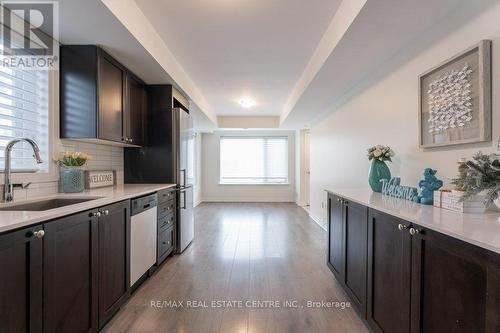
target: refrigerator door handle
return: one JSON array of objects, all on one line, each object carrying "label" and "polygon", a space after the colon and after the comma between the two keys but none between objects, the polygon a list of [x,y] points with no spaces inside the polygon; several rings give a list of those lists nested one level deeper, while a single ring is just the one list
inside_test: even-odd
[{"label": "refrigerator door handle", "polygon": [[179,185],[182,187],[186,186],[186,169],[181,169],[178,171],[182,172],[182,183]]},{"label": "refrigerator door handle", "polygon": [[186,191],[184,190],[185,191],[181,191],[182,198],[181,198],[182,200],[181,201],[182,205],[181,205],[180,209],[186,209]]}]

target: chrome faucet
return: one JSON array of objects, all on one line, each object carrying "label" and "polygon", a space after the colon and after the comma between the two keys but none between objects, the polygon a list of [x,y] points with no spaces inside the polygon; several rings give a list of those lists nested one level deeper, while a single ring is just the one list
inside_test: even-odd
[{"label": "chrome faucet", "polygon": [[17,138],[12,140],[6,145],[5,150],[5,159],[4,182],[4,202],[11,202],[14,198],[13,190],[14,186],[11,180],[11,152],[15,144],[22,141],[26,142],[30,144],[33,150],[34,154],[33,156],[38,164],[43,162],[40,155],[40,150],[37,144],[33,140],[26,138]]}]

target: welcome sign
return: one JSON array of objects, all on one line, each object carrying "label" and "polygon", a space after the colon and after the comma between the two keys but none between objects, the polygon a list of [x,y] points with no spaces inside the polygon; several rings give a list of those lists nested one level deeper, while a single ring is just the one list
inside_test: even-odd
[{"label": "welcome sign", "polygon": [[109,170],[105,171],[85,171],[85,181],[87,189],[97,188],[109,186],[114,186],[116,179],[116,172],[113,170]]},{"label": "welcome sign", "polygon": [[418,192],[417,188],[406,186],[400,185],[400,177],[394,177],[389,180],[385,179],[381,179],[382,185],[382,194],[398,198],[414,201],[417,196],[418,196]]}]

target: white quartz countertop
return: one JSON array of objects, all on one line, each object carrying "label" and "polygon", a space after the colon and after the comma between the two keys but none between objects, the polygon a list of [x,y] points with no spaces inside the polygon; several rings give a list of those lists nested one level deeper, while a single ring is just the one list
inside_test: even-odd
[{"label": "white quartz countertop", "polygon": [[7,204],[0,204],[0,208],[2,209],[11,205],[16,205],[22,203],[26,203],[55,198],[99,198],[94,200],[43,211],[0,211],[0,233],[43,222],[64,216],[107,205],[112,203],[137,197],[176,186],[173,184],[126,184],[117,186],[88,190],[81,193],[66,194],[66,193],[34,198],[29,200],[17,201]]},{"label": "white quartz countertop", "polygon": [[418,204],[407,200],[399,199],[372,192],[370,189],[326,189],[326,191],[339,196],[350,201],[355,202],[419,225],[481,247],[500,254],[500,213],[487,211],[483,214],[469,213],[460,213],[431,206]]}]

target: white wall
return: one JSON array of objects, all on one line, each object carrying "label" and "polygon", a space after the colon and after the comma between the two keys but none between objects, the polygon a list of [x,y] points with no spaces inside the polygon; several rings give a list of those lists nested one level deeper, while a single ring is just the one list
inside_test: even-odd
[{"label": "white wall", "polygon": [[[295,131],[241,131],[219,131],[212,133],[204,133],[202,140],[202,194],[203,201],[221,201],[244,202],[295,202]],[[287,185],[219,185],[220,146],[220,135],[262,135],[266,136],[279,135],[288,135],[289,141],[289,173],[290,183]]]},{"label": "white wall", "polygon": [[[384,64],[384,72],[375,73],[359,86],[356,91],[349,92],[349,97],[325,119],[311,128],[311,216],[319,223],[324,225],[326,220],[326,210],[324,206],[326,201],[325,188],[364,188],[368,186],[367,179],[369,163],[366,157],[366,148],[376,144],[386,144],[394,148],[396,155],[394,162],[389,165],[394,176],[400,176],[404,184],[415,186],[420,178],[425,167],[431,167],[438,170],[437,176],[447,182],[457,174],[456,161],[462,157],[469,157],[479,150],[486,152],[496,151],[496,146],[500,133],[500,91],[498,87],[500,80],[500,23],[500,4],[496,3],[470,21],[458,24],[445,20],[433,30],[440,33],[447,30],[453,31],[437,41],[428,36],[420,36],[414,43],[422,46],[412,54],[408,54],[408,50],[402,50],[388,64]],[[418,75],[432,67],[480,41],[482,39],[493,39],[492,65],[493,69],[493,142],[478,144],[456,146],[424,151],[418,148]],[[456,18],[447,18],[452,21]]]}]

